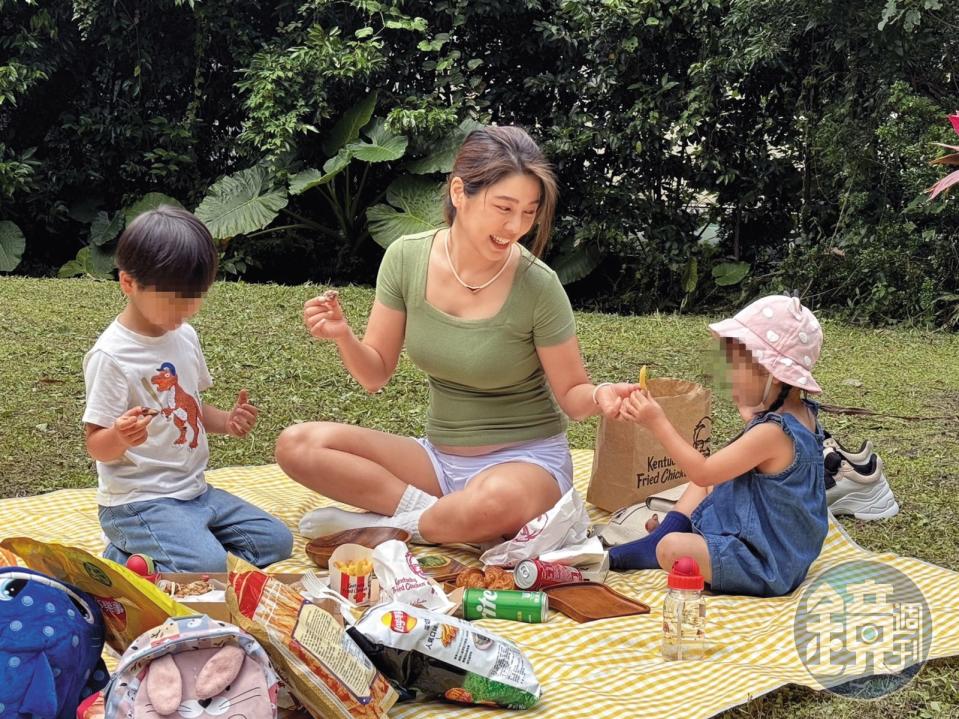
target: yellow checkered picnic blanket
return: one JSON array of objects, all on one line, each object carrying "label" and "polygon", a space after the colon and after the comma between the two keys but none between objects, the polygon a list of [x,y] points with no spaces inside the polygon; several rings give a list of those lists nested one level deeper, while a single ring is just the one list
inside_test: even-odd
[{"label": "yellow checkered picnic blanket", "polygon": [[[804,667],[794,641],[793,624],[803,588],[821,571],[850,560],[869,560],[892,566],[907,575],[921,590],[932,614],[933,635],[929,659],[959,654],[959,574],[915,559],[867,552],[853,542],[833,520],[821,555],[811,569],[807,582],[790,596],[768,599],[734,596],[708,596],[707,605],[709,654],[704,662],[665,662],[660,656],[662,607],[667,575],[659,570],[608,575],[608,585],[651,606],[651,614],[579,625],[554,611],[546,624],[533,625],[497,620],[483,620],[483,625],[518,644],[530,659],[543,689],[542,701],[523,716],[567,718],[674,717],[708,717],[791,682],[821,689]],[[40,540],[71,544],[99,554],[102,548],[93,489],[58,491],[34,497],[0,500],[0,538],[25,535]],[[288,479],[276,466],[226,468],[208,472],[209,482],[275,514],[295,530],[303,512],[330,503]],[[517,716],[515,712],[429,702],[396,705],[390,715],[396,719],[453,717],[474,718]],[[272,566],[270,571],[295,572],[312,568],[298,537],[292,558]],[[585,495],[593,453],[576,449],[574,459],[577,488]],[[461,561],[477,564],[475,555],[457,549],[449,553]],[[606,513],[590,506],[591,519],[601,523]]]}]

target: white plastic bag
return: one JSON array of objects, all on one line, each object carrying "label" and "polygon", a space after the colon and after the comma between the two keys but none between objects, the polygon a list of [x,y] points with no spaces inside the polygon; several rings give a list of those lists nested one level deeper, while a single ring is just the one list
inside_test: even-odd
[{"label": "white plastic bag", "polygon": [[479,559],[486,565],[504,566],[511,567],[524,560],[537,558],[554,550],[576,547],[587,542],[587,532],[589,525],[589,519],[582,498],[575,489],[570,489],[550,510],[527,523],[514,538],[494,546],[483,553]]}]

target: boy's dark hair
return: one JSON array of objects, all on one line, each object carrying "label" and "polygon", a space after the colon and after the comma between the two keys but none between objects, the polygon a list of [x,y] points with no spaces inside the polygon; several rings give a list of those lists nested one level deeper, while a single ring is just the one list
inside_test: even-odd
[{"label": "boy's dark hair", "polygon": [[183,209],[168,205],[161,205],[140,215],[124,230],[119,240],[115,258],[118,269],[128,273],[139,285],[165,292],[174,292],[183,297],[199,297],[207,291],[215,279],[218,263],[218,254],[209,230],[195,215]]}]

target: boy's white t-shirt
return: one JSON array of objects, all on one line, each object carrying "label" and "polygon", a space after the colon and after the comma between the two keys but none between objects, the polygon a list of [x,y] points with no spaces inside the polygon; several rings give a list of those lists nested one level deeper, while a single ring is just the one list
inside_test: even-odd
[{"label": "boy's white t-shirt", "polygon": [[148,438],[143,444],[128,449],[122,457],[110,462],[96,462],[99,481],[97,499],[98,505],[111,506],[158,498],[193,499],[207,489],[204,473],[209,454],[206,432],[203,426],[200,393],[210,387],[212,382],[195,330],[185,323],[175,330],[158,337],[145,336],[134,332],[114,320],[84,357],[83,366],[86,388],[86,403],[83,422],[109,428],[127,410],[140,406],[162,411],[148,424]]}]

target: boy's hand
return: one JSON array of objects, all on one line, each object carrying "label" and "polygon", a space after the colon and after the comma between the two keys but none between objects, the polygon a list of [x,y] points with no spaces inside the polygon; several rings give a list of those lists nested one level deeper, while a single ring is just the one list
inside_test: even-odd
[{"label": "boy's hand", "polygon": [[334,290],[329,290],[322,295],[307,301],[304,305],[303,321],[312,336],[319,339],[338,339],[349,334],[350,329],[338,300],[338,293]]},{"label": "boy's hand", "polygon": [[257,421],[258,409],[253,405],[249,403],[248,391],[243,388],[239,393],[236,401],[227,418],[227,433],[236,437],[244,437],[252,430]]},{"label": "boy's hand", "polygon": [[135,406],[121,415],[114,423],[113,427],[121,441],[126,447],[133,447],[144,443],[148,435],[148,426],[153,417],[157,415],[157,411]]},{"label": "boy's hand", "polygon": [[622,402],[621,413],[621,418],[647,426],[651,426],[666,419],[663,409],[650,394],[648,390],[635,390]]}]

